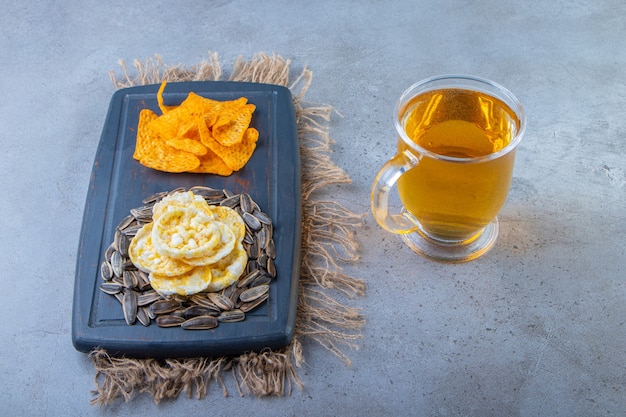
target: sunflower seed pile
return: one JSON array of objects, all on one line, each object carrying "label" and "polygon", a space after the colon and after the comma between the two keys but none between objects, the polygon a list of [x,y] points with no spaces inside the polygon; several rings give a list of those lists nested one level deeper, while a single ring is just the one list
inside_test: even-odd
[{"label": "sunflower seed pile", "polygon": [[[219,190],[204,186],[195,186],[190,188],[180,188],[167,192],[158,193],[143,200],[141,207],[131,209],[129,215],[120,222],[116,229],[114,240],[106,250],[100,269],[100,274],[103,281],[100,286],[100,290],[116,298],[120,303],[126,323],[130,326],[138,322],[147,327],[154,321],[159,327],[181,327],[188,330],[201,330],[215,328],[221,323],[244,321],[247,314],[268,300],[270,284],[276,277],[276,268],[274,262],[276,255],[273,237],[273,226],[271,218],[265,214],[247,193],[235,194],[228,190]],[[136,268],[128,256],[128,248],[131,240],[143,225],[152,221],[152,207],[165,196],[178,192],[192,191],[196,195],[200,195],[211,205],[227,206],[237,211],[246,224],[246,234],[243,240],[243,244],[248,256],[248,260],[245,271],[237,282],[219,292],[205,292],[187,296],[176,295],[168,297],[161,296],[151,287],[148,274]]]}]

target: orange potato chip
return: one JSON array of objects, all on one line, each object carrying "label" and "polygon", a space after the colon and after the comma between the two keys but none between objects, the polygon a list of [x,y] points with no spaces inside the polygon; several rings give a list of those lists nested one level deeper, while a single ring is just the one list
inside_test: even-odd
[{"label": "orange potato chip", "polygon": [[[247,98],[241,97],[235,100],[225,101],[216,101],[208,99],[205,99],[205,104],[211,107],[210,111],[207,111],[204,116],[206,124],[211,128],[217,123],[219,118],[223,114],[241,109],[247,104]],[[224,119],[223,124],[229,123],[229,119]]]},{"label": "orange potato chip", "polygon": [[216,101],[204,98],[192,92],[191,92],[185,100],[178,106],[172,107],[166,112],[150,123],[151,128],[157,130],[166,139],[183,135],[187,132],[194,129],[194,127],[204,115],[214,110]]},{"label": "orange potato chip", "polygon": [[230,107],[240,107],[245,105],[249,102],[248,101],[246,97],[241,97],[234,100],[218,102],[221,107],[221,108]]},{"label": "orange potato chip", "polygon": [[172,172],[177,173],[190,171],[196,168],[200,165],[200,161],[197,156],[191,153],[179,150],[169,146],[160,140],[153,140],[150,152],[143,155],[139,161],[143,165],[147,167],[167,172]]},{"label": "orange potato chip", "polygon": [[227,107],[219,113],[218,119],[211,129],[214,139],[221,144],[225,146],[230,146],[242,142],[245,131],[250,125],[252,114],[257,107],[252,104],[247,104],[240,107]]},{"label": "orange potato chip", "polygon": [[142,156],[146,154],[151,146],[151,142],[154,140],[154,136],[151,130],[147,127],[150,122],[158,118],[158,117],[151,109],[143,109],[140,113],[139,117],[135,150],[133,156],[134,159],[140,160]]},{"label": "orange potato chip", "polygon": [[191,153],[168,146],[162,138],[159,132],[153,129],[153,123],[158,122],[158,117],[150,109],[145,109],[140,112],[140,117],[135,150],[133,157],[138,160],[144,166],[151,168],[169,172],[183,172],[191,170],[197,167],[200,163],[197,157]]},{"label": "orange potato chip", "polygon": [[207,127],[200,126],[200,135],[202,143],[220,157],[228,167],[234,171],[240,170],[247,162],[250,158],[256,147],[256,143],[258,139],[258,131],[253,128],[246,129],[241,143],[231,146],[225,146],[216,141],[212,136]]},{"label": "orange potato chip", "polygon": [[174,108],[176,107],[174,106],[165,106],[164,103],[162,95],[164,90],[167,83],[165,79],[161,84],[157,93],[157,99],[158,105],[161,110],[162,113],[165,113]]},{"label": "orange potato chip", "polygon": [[200,122],[197,118],[185,124],[181,124],[178,129],[176,137],[185,137],[195,139],[199,141],[199,134],[197,126]]},{"label": "orange potato chip", "polygon": [[195,140],[190,138],[179,137],[166,140],[167,145],[179,150],[185,151],[193,154],[197,156],[201,156],[206,154],[208,150],[199,140]]},{"label": "orange potato chip", "polygon": [[149,124],[149,128],[156,132],[165,140],[179,136],[179,129],[182,124],[187,125],[194,122],[193,118],[186,113],[185,108],[178,107],[160,116]]},{"label": "orange potato chip", "polygon": [[194,173],[201,173],[214,174],[223,176],[227,176],[232,174],[233,170],[227,166],[223,160],[212,151],[208,149],[206,154],[199,157],[200,165],[196,168],[190,171]]},{"label": "orange potato chip", "polygon": [[[204,123],[209,127],[213,126],[217,121],[219,116],[218,112],[212,112],[205,114],[203,118],[204,119]],[[197,127],[196,128],[200,125],[199,124],[195,126]],[[200,120],[199,123],[201,122]]]},{"label": "orange potato chip", "polygon": [[190,91],[187,98],[183,101],[179,107],[184,115],[181,119],[191,120],[195,123],[200,122],[199,118],[203,118],[207,116],[212,117],[216,117],[211,114],[219,113],[222,103],[218,101],[206,98]]}]

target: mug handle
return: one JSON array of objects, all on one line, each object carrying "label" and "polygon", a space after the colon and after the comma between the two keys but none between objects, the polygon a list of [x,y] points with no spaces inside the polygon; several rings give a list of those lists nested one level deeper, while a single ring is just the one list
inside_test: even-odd
[{"label": "mug handle", "polygon": [[396,154],[395,156],[385,163],[378,173],[374,181],[371,192],[371,206],[372,212],[378,224],[386,230],[393,233],[400,234],[410,233],[416,230],[418,227],[412,215],[405,211],[399,214],[390,214],[388,208],[388,203],[389,193],[391,189],[396,183],[400,176],[417,165],[420,159],[407,150],[405,150]]}]

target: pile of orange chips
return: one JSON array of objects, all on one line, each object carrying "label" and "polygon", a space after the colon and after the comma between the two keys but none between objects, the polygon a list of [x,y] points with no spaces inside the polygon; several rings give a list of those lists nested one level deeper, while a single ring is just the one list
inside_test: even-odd
[{"label": "pile of orange chips", "polygon": [[163,102],[163,91],[166,85],[165,80],[161,85],[157,94],[158,104],[163,114],[159,116],[150,109],[144,109],[140,112],[135,150],[133,157],[143,165],[161,171],[177,173],[184,172],[216,174],[226,176],[244,167],[254,152],[258,138],[258,131],[250,126],[252,115],[256,108],[253,104],[247,102],[245,97],[229,101],[217,101],[202,97],[192,92],[179,106],[165,106]]}]

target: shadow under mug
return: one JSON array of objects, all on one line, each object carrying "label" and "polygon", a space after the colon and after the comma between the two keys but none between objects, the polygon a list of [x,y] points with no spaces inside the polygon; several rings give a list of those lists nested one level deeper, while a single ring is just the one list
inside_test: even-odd
[{"label": "shadow under mug", "polygon": [[[398,134],[397,152],[378,172],[371,190],[371,206],[375,219],[385,230],[399,235],[412,250],[429,258],[446,262],[459,262],[472,260],[486,253],[495,243],[498,233],[497,215],[506,200],[512,176],[516,149],[524,134],[526,122],[523,106],[512,93],[497,83],[477,77],[462,75],[442,75],[420,81],[407,89],[396,104],[394,124]],[[389,193],[396,187],[402,206],[398,213],[389,213]]]}]

